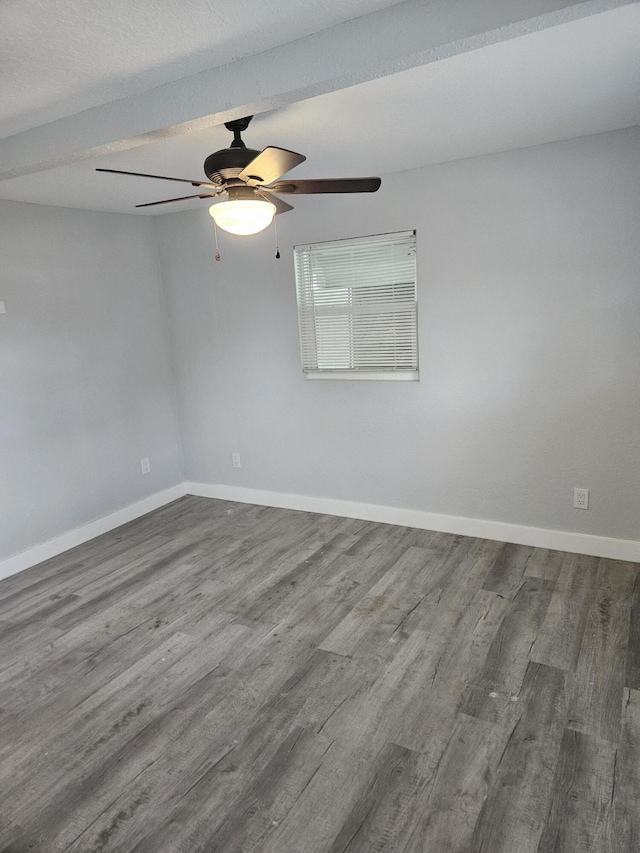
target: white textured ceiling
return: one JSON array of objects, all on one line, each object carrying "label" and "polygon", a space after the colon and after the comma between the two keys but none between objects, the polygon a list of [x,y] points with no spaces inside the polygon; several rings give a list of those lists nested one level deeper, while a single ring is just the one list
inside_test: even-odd
[{"label": "white textured ceiling", "polygon": [[[335,177],[389,173],[436,163],[632,126],[640,123],[640,4],[634,3],[473,50],[296,103],[256,116],[244,137],[250,147],[281,146],[304,153],[308,160],[294,171],[297,177]],[[135,204],[184,194],[181,187],[170,183],[95,173],[96,166],[202,179],[202,162],[210,152],[228,146],[231,137],[222,125],[186,133],[102,157],[90,157],[68,165],[0,182],[0,198],[90,209],[133,212]],[[242,3],[225,42],[226,59],[235,57],[232,34],[245,28],[259,38],[246,12],[265,3]],[[355,0],[340,5],[342,15],[389,5]],[[200,200],[150,209],[149,214],[169,213],[208,203]],[[169,12],[172,21],[184,4],[155,1],[152,8]],[[328,22],[337,4],[324,3],[315,12]],[[275,4],[279,10],[297,5],[289,0]],[[265,28],[274,38],[279,31],[275,25]],[[208,8],[211,4],[191,2],[190,7]],[[182,58],[192,64],[197,57]]]},{"label": "white textured ceiling", "polygon": [[264,51],[356,17],[393,5],[398,0],[316,0],[307,4],[296,0],[102,0],[90,3],[85,0],[0,0],[0,139],[90,107],[150,89],[161,84]]}]

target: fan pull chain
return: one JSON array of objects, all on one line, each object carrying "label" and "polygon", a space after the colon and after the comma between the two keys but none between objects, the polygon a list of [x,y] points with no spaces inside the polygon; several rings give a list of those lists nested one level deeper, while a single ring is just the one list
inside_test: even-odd
[{"label": "fan pull chain", "polygon": [[275,244],[276,250],[275,255],[276,259],[280,259],[280,254],[278,245],[277,222],[275,215],[273,221],[274,222],[275,240]]},{"label": "fan pull chain", "polygon": [[218,240],[217,228],[215,220],[213,220],[214,227],[215,243],[216,249],[215,258],[216,262],[221,260],[221,255],[219,251]]}]

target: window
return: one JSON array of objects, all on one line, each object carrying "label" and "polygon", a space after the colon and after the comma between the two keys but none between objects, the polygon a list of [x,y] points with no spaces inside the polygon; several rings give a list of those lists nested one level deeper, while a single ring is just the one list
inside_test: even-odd
[{"label": "window", "polygon": [[303,372],[309,378],[418,379],[416,273],[416,236],[414,230],[324,243],[296,246],[294,252]]}]

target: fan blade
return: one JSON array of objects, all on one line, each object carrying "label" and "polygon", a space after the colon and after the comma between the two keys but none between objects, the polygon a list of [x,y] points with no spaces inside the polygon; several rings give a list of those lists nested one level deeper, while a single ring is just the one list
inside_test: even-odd
[{"label": "fan blade", "polygon": [[134,172],[111,169],[97,168],[96,171],[127,175],[136,176],[187,183],[197,187],[203,187],[217,190],[221,189],[220,185],[213,184],[213,183],[163,176]]},{"label": "fan blade", "polygon": [[290,211],[294,207],[271,193],[268,194],[257,191],[256,195],[272,203],[276,207],[275,215],[281,214]]},{"label": "fan blade", "polygon": [[212,198],[216,197],[219,193],[211,193],[207,194],[192,195],[159,201],[150,203],[140,204],[135,206],[136,208],[140,208],[164,204],[184,200],[193,199]]},{"label": "fan blade", "polygon": [[366,178],[324,179],[317,179],[279,182],[268,188],[278,193],[295,194],[343,193],[376,192],[380,186],[382,180],[378,177],[370,177]]},{"label": "fan blade", "polygon": [[275,147],[267,147],[259,154],[239,173],[238,178],[251,186],[267,185],[271,183],[293,168],[306,160],[305,156],[288,150]]}]

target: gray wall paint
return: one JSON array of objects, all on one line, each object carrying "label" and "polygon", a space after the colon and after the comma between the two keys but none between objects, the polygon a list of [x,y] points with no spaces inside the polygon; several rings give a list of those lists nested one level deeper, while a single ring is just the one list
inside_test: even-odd
[{"label": "gray wall paint", "polygon": [[[640,532],[640,375],[638,351],[640,336],[640,130],[636,128],[387,176],[376,197],[294,197],[296,211],[279,218],[281,261],[274,260],[272,231],[250,239],[221,236],[222,262],[215,263],[212,227],[206,209],[159,217],[157,223],[170,310],[187,479],[367,502],[637,540]],[[300,371],[292,244],[417,227],[421,383],[304,381]],[[586,512],[571,508],[574,485],[591,489],[591,509]],[[242,453],[243,469],[232,470],[230,452]]]},{"label": "gray wall paint", "polygon": [[[182,465],[164,299],[153,223],[141,217],[85,212],[0,201],[0,299],[5,301],[7,314],[0,316],[0,361],[2,380],[0,409],[0,558],[8,557],[182,481]],[[150,456],[152,473],[141,476],[140,457]]]}]

